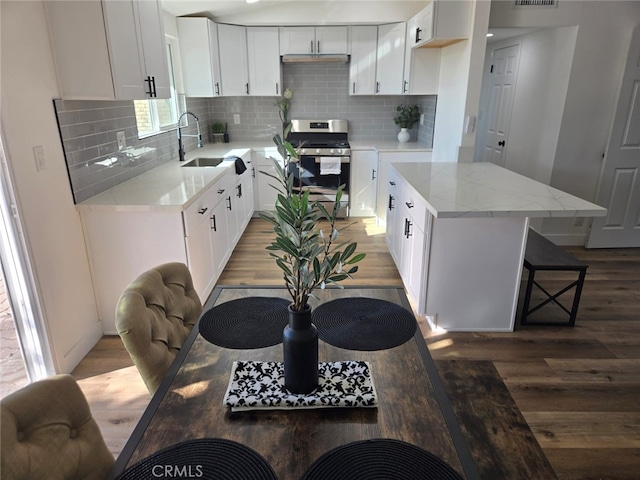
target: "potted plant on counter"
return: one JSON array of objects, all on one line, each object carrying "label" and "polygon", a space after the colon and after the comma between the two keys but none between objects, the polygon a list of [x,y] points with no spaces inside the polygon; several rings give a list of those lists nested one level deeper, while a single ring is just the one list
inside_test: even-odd
[{"label": "potted plant on counter", "polygon": [[410,137],[408,130],[412,128],[419,121],[420,115],[419,107],[416,105],[400,105],[396,107],[397,115],[394,119],[395,124],[401,127],[401,129],[397,136],[399,142],[404,143],[408,141]]},{"label": "potted plant on counter", "polygon": [[[259,215],[274,226],[275,239],[266,247],[283,273],[284,282],[292,300],[289,309],[289,323],[283,333],[285,386],[291,393],[309,393],[318,386],[318,341],[317,330],[311,321],[311,310],[308,301],[316,288],[324,289],[328,284],[340,286],[338,282],[350,278],[358,269],[357,263],[366,257],[364,253],[356,253],[357,243],[339,242],[340,230],[335,226],[344,186],[339,186],[331,211],[319,203],[310,200],[309,191],[294,185],[295,176],[287,164],[292,162],[298,165],[299,154],[289,141],[276,134],[273,139],[285,161],[285,167],[274,159],[276,174],[261,172],[276,180],[278,193],[274,213],[263,212]],[[290,125],[284,125],[285,138]]]}]

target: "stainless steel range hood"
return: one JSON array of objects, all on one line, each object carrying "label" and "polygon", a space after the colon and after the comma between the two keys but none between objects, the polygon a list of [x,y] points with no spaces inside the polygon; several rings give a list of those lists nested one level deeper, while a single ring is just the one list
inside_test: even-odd
[{"label": "stainless steel range hood", "polygon": [[288,54],[281,56],[282,63],[340,63],[344,64],[349,62],[349,55],[345,54]]}]

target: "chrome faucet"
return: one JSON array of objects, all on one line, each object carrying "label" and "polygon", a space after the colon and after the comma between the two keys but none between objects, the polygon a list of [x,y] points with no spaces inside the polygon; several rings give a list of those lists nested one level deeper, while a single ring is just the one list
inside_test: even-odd
[{"label": "chrome faucet", "polygon": [[[183,145],[182,141],[182,137],[198,137],[198,148],[202,148],[203,146],[198,117],[190,111],[186,111],[180,115],[178,122],[177,134],[178,140],[178,145],[179,161],[185,161],[185,154]],[[181,129],[181,122],[182,118],[187,115],[191,115],[195,119],[197,127],[197,135],[189,134],[182,134]]]}]

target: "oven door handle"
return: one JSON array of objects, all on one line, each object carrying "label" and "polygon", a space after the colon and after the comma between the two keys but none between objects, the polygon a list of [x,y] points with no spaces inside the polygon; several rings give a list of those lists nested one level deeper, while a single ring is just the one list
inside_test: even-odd
[{"label": "oven door handle", "polygon": [[[346,164],[350,163],[350,157],[348,156],[344,156],[340,157],[340,163],[344,163],[342,164],[348,163]],[[316,156],[315,159],[315,163],[319,165],[320,161],[321,156]]]}]

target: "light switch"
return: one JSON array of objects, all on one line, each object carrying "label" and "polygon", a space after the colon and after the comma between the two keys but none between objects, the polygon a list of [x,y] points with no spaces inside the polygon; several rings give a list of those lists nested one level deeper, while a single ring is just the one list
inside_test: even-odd
[{"label": "light switch", "polygon": [[35,159],[36,169],[38,172],[46,169],[47,168],[45,158],[44,151],[42,146],[36,146],[34,147],[33,148],[34,157]]}]

